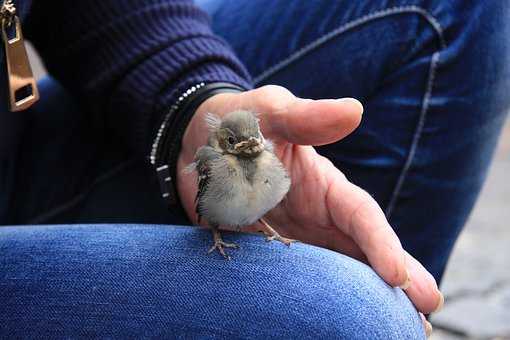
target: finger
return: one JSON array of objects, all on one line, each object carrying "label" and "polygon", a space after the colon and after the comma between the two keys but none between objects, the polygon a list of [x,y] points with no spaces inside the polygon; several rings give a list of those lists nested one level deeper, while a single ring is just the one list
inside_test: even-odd
[{"label": "finger", "polygon": [[269,86],[252,91],[251,95],[255,97],[250,102],[254,102],[255,109],[260,113],[262,129],[269,139],[281,139],[291,143],[305,145],[321,145],[331,143],[339,140],[350,134],[360,123],[363,110],[362,103],[352,98],[313,100],[298,98],[285,89],[277,86]]},{"label": "finger", "polygon": [[417,309],[423,313],[428,314],[434,312],[438,312],[443,306],[444,302],[444,298],[442,294],[439,290],[436,282],[433,276],[413,257],[406,252],[406,256],[411,280],[411,285],[405,291]]},{"label": "finger", "polygon": [[362,189],[354,185],[341,176],[338,170],[334,169],[338,174],[331,183],[327,195],[327,206],[334,224],[342,231],[353,239],[365,254],[371,266],[388,284],[405,288],[409,285],[409,273],[406,267],[406,255],[397,236],[388,223],[381,209],[372,197]]}]

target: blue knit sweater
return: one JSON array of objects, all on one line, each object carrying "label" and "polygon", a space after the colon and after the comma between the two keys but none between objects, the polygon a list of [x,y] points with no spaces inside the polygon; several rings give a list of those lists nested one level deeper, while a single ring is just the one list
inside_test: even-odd
[{"label": "blue knit sweater", "polygon": [[[246,70],[230,49],[226,42],[212,33],[207,16],[189,0],[97,0],[80,1],[60,0],[45,1],[15,0],[25,37],[32,41],[42,58],[50,74],[58,80],[94,113],[103,115],[110,129],[142,155],[147,155],[157,125],[170,105],[182,91],[199,82],[228,82],[250,89],[250,78]],[[23,112],[11,113],[7,111],[7,106],[4,52],[2,46],[0,73],[0,160],[5,159],[19,140],[23,124]]]}]

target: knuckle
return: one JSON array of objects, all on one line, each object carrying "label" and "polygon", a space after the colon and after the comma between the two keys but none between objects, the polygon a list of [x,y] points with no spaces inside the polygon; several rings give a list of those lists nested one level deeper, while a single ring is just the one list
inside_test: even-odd
[{"label": "knuckle", "polygon": [[350,215],[349,222],[349,230],[352,235],[358,232],[358,229],[355,227],[366,213],[367,209],[368,209],[372,206],[374,201],[370,194],[364,190],[356,186],[356,204]]},{"label": "knuckle", "polygon": [[353,213],[353,217],[355,217],[361,214],[374,206],[375,202],[371,195],[366,191],[364,189],[358,188],[357,196],[358,203],[356,209],[354,209]]}]

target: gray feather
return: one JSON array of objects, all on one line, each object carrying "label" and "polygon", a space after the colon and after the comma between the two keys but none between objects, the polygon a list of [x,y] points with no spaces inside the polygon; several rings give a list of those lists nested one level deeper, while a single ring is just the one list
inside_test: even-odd
[{"label": "gray feather", "polygon": [[[222,151],[215,139],[214,134],[211,134],[208,145],[199,148],[195,156],[194,167],[198,173],[197,214],[205,218],[211,224],[218,224],[226,226],[240,227],[252,224],[277,205],[286,195],[290,187],[290,179],[284,167],[273,152],[272,142],[265,140],[265,150],[254,158],[239,157]],[[257,136],[260,130],[257,117],[246,111],[235,111],[226,115],[221,121],[221,128],[228,128],[240,136]],[[209,126],[218,126],[218,120],[211,118],[207,120]]]},{"label": "gray feather", "polygon": [[206,113],[205,120],[206,123],[211,133],[212,132],[213,132],[220,128],[222,122],[220,118],[212,113]]}]

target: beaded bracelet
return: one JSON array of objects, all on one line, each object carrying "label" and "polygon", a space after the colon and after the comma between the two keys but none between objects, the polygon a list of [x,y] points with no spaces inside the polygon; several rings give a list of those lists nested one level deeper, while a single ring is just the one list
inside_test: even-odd
[{"label": "beaded bracelet", "polygon": [[152,145],[151,151],[149,157],[150,163],[154,166],[159,182],[162,196],[166,201],[169,207],[183,209],[179,203],[177,189],[175,184],[177,161],[181,146],[182,139],[186,128],[196,110],[202,102],[216,94],[228,92],[241,92],[245,89],[233,84],[220,82],[216,83],[206,84],[202,82],[191,87],[183,93],[171,107],[163,119]]},{"label": "beaded bracelet", "polygon": [[156,157],[158,150],[160,141],[164,131],[169,122],[170,119],[182,104],[185,99],[192,94],[205,85],[205,83],[203,82],[193,86],[184,92],[170,108],[169,112],[165,116],[162,123],[159,128],[156,136],[153,142],[150,154],[150,161],[152,165],[156,165]]}]

